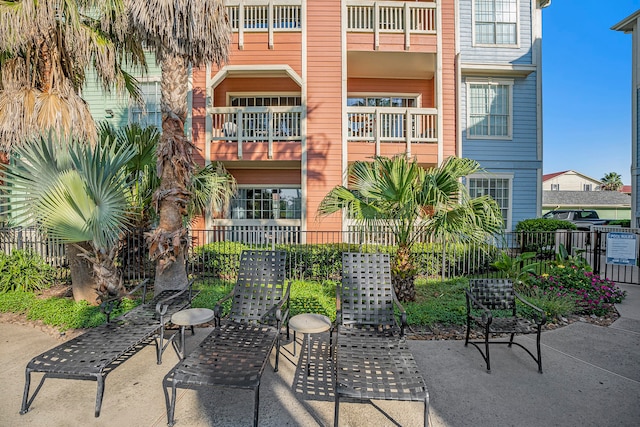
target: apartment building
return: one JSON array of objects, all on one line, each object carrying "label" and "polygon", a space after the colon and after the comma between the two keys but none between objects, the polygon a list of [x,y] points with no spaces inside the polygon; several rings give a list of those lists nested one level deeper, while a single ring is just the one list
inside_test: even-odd
[{"label": "apartment building", "polygon": [[[317,217],[317,207],[331,188],[346,183],[348,164],[378,155],[387,156],[402,154],[414,157],[424,167],[436,166],[449,156],[462,156],[477,159],[488,173],[466,179],[472,194],[491,194],[500,204],[509,230],[521,219],[539,216],[541,203],[542,155],[540,53],[540,12],[549,0],[445,0],[419,1],[317,0],[226,0],[226,6],[233,33],[229,62],[221,67],[211,66],[193,71],[191,138],[198,150],[196,157],[201,163],[219,161],[235,176],[240,188],[230,206],[205,218],[200,226],[208,228],[221,225],[248,230],[261,227],[297,231],[347,231],[352,224],[346,216]],[[136,118],[130,109],[126,114],[130,120]],[[155,78],[147,77],[147,86]]]}]

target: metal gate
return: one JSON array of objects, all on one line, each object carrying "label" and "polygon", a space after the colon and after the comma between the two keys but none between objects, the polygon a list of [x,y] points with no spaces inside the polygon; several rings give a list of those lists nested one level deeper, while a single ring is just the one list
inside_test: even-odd
[{"label": "metal gate", "polygon": [[[593,269],[595,273],[610,279],[616,283],[621,284],[640,284],[640,268],[638,267],[637,260],[640,260],[640,229],[604,226],[592,227],[591,233],[593,241]],[[636,235],[636,250],[636,265],[616,265],[607,263],[607,237],[610,232],[621,233],[632,233]]]}]

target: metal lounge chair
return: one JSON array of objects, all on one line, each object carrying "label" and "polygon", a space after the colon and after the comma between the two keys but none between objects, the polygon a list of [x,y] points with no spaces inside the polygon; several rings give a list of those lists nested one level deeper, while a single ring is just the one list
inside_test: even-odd
[{"label": "metal lounge chair", "polygon": [[[540,342],[542,325],[546,323],[546,315],[544,311],[523,299],[514,289],[512,281],[507,279],[471,279],[469,287],[466,291],[467,323],[465,346],[471,344],[476,347],[483,357],[487,367],[487,372],[491,371],[489,345],[499,344],[516,345],[525,350],[534,360],[538,366],[538,371],[542,373],[541,349]],[[536,333],[537,357],[523,345],[514,341],[514,335],[519,334],[531,334]],[[516,299],[531,309],[532,315],[532,320],[519,316],[517,312]],[[469,341],[470,331],[473,325],[478,325],[485,338],[481,341]],[[508,341],[496,340],[489,341],[490,336],[496,334],[507,334],[511,336]],[[491,310],[507,310],[511,316],[503,317],[495,317]],[[478,345],[484,344],[485,351]]]},{"label": "metal lounge chair", "polygon": [[[216,317],[216,326],[197,348],[168,373],[163,380],[163,386],[167,409],[168,425],[172,427],[175,423],[176,388],[197,389],[213,387],[227,387],[254,390],[254,425],[258,426],[259,390],[261,376],[275,344],[276,350],[275,371],[277,371],[280,349],[280,335],[281,325],[287,320],[288,312],[289,285],[285,286],[286,253],[278,251],[262,251],[252,250],[242,252],[237,282],[232,293],[219,301],[214,310]],[[229,315],[226,319],[222,319],[223,303],[230,299],[232,303]],[[171,398],[167,391],[171,388]]]},{"label": "metal lounge chair", "polygon": [[[334,425],[338,427],[340,398],[363,400],[375,399],[424,402],[424,426],[429,424],[429,410],[428,393],[424,380],[406,343],[404,332],[406,324],[406,314],[395,294],[391,280],[389,254],[343,253],[342,257],[343,269],[341,285],[337,286],[337,315],[335,327],[330,336],[336,336],[332,343],[332,349],[335,355],[335,402]],[[400,325],[394,313],[394,307],[399,311],[401,318]]]},{"label": "metal lounge chair", "polygon": [[[165,327],[174,313],[190,306],[193,295],[191,283],[186,289],[164,291],[148,302],[144,301],[146,294],[146,280],[127,294],[131,295],[143,288],[143,303],[134,309],[111,321],[110,314],[114,307],[115,298],[106,301],[100,306],[107,315],[107,323],[94,328],[35,357],[26,365],[26,380],[20,414],[26,413],[47,378],[59,378],[97,381],[97,391],[95,409],[95,417],[99,417],[104,393],[106,376],[114,369],[135,354],[146,345],[154,342],[156,346],[157,363],[161,364],[162,353],[169,343],[164,338]],[[31,373],[43,373],[44,375],[30,398],[29,396]]]}]

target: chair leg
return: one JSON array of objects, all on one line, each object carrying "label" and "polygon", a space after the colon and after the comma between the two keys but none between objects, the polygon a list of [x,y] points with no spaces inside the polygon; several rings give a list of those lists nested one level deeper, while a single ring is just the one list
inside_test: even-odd
[{"label": "chair leg", "polygon": [[279,359],[280,351],[280,341],[279,334],[278,337],[276,339],[276,356],[275,363],[274,372],[278,372]]},{"label": "chair leg", "polygon": [[469,341],[470,331],[471,326],[470,323],[470,319],[468,316],[467,319],[466,335],[465,342],[465,346],[467,346]]},{"label": "chair leg", "polygon": [[424,407],[424,427],[429,427],[430,423],[429,416],[429,401],[428,394],[426,398],[425,396]]},{"label": "chair leg", "polygon": [[22,406],[21,407],[20,414],[22,415],[28,412],[28,409],[30,405],[29,399],[28,399],[30,384],[31,375],[31,371],[30,369],[26,369],[25,374],[26,378],[25,379],[25,386],[23,394]]},{"label": "chair leg", "polygon": [[489,340],[489,330],[488,325],[485,331],[485,351],[487,367],[487,372],[490,372],[491,368],[490,367],[490,359]]},{"label": "chair leg", "polygon": [[510,338],[508,346],[510,349],[512,346],[515,334],[516,333],[512,333],[510,334]]},{"label": "chair leg", "polygon": [[537,357],[538,369],[539,373],[543,373],[542,367],[541,354],[541,346],[540,342],[541,336],[541,329],[539,325],[537,333],[537,341],[536,339],[537,347]]},{"label": "chair leg", "polygon": [[175,414],[175,409],[177,392],[175,383],[172,382],[171,389],[172,387],[172,395],[170,399],[168,393],[166,386],[164,387],[166,407],[167,407],[167,412],[168,426],[170,427],[174,426],[175,422],[174,416]]},{"label": "chair leg", "polygon": [[335,395],[334,414],[334,427],[338,427],[339,423],[339,397],[337,393]]},{"label": "chair leg", "polygon": [[97,393],[96,398],[95,413],[95,417],[99,417],[104,393],[104,385],[105,387],[104,380],[105,380],[104,376],[101,375],[97,377]]},{"label": "chair leg", "polygon": [[254,407],[254,424],[253,422],[254,427],[258,427],[259,407],[259,386],[255,388],[254,396],[255,394]]}]

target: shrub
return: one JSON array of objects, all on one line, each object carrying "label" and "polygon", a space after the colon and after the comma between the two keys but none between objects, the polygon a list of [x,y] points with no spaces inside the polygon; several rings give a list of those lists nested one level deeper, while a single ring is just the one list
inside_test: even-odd
[{"label": "shrub", "polygon": [[631,220],[629,219],[621,219],[617,220],[613,220],[608,223],[608,225],[615,226],[619,226],[629,228],[631,225]]},{"label": "shrub", "polygon": [[17,291],[23,291],[30,292],[46,288],[50,286],[53,279],[53,268],[46,263],[42,258],[33,252],[22,250],[13,250],[10,256],[0,252],[0,292]]},{"label": "shrub", "polygon": [[531,292],[538,294],[560,297],[567,296],[572,298],[578,313],[604,315],[610,310],[613,304],[621,302],[626,297],[626,292],[617,287],[611,280],[597,276],[592,272],[572,264],[556,264],[549,268],[548,272],[531,280]]},{"label": "shrub", "polygon": [[533,219],[528,219],[518,222],[515,228],[515,231],[520,232],[549,232],[563,229],[570,230],[575,230],[577,229],[575,225],[569,221],[553,219],[537,218]]},{"label": "shrub", "polygon": [[568,221],[552,219],[536,218],[538,219],[529,219],[521,221],[517,224],[515,230],[517,233],[517,241],[520,247],[523,252],[535,252],[538,259],[547,259],[553,257],[555,242],[555,232],[558,230],[575,230],[576,226],[572,223]]},{"label": "shrub", "polygon": [[237,242],[231,242],[222,241],[207,244],[194,248],[193,253],[190,259],[190,263],[205,267],[199,271],[205,270],[209,274],[218,279],[234,281],[236,279],[240,261],[240,256],[243,250],[249,248],[245,245]]},{"label": "shrub", "polygon": [[417,296],[415,302],[405,302],[403,305],[407,312],[407,317],[409,325],[424,325],[431,326],[439,323],[443,324],[464,325],[466,320],[466,303],[464,289],[468,287],[468,282],[464,279],[456,279],[445,281],[420,279],[416,281],[416,292]]}]

